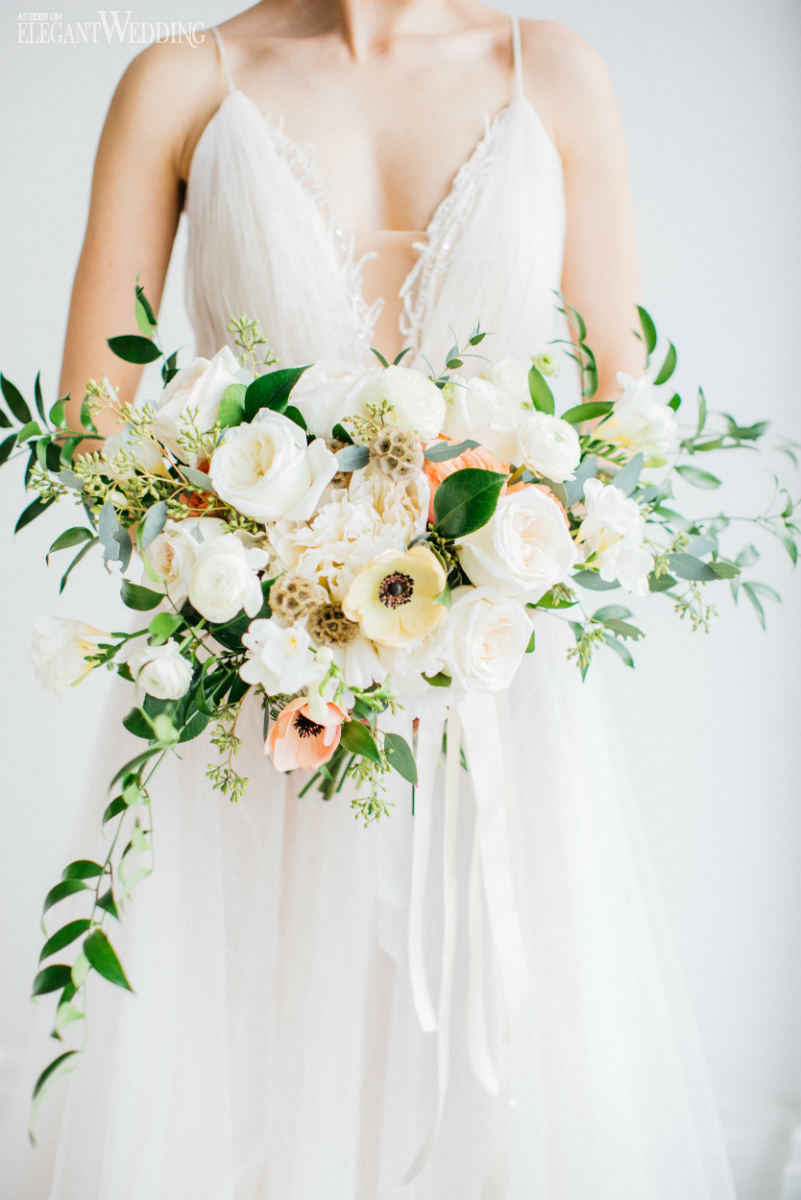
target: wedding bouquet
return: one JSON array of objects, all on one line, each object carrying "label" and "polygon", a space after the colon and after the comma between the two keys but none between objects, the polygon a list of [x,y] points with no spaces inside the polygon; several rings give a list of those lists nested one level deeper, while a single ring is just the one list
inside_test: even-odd
[{"label": "wedding bouquet", "polygon": [[[20,530],[58,501],[75,500],[85,518],[56,537],[47,554],[78,548],[60,583],[96,544],[121,574],[121,599],[140,618],[135,629],[105,633],[83,622],[50,616],[37,621],[32,656],[40,682],[60,692],[101,666],[113,668],[131,690],[132,708],[123,722],[144,748],[117,772],[102,822],[114,831],[105,861],[73,861],[45,899],[44,912],[78,896],[90,910],[49,935],[40,956],[32,994],[58,993],[53,1036],[85,1017],[81,997],[91,970],[123,988],[131,987],[105,928],[152,866],[150,779],[167,753],[211,727],[209,779],[229,799],[240,800],[247,782],[236,770],[237,722],[244,702],[263,707],[265,752],[279,771],[305,770],[327,800],[353,779],[353,806],[367,823],[387,811],[383,779],[390,769],[416,784],[415,754],[407,739],[384,727],[384,715],[404,705],[416,714],[433,702],[442,708],[470,690],[504,691],[535,642],[531,613],[542,610],[569,621],[576,638],[570,653],[584,676],[596,646],[607,646],[632,667],[631,645],[643,635],[628,606],[615,602],[588,609],[586,596],[608,590],[666,596],[695,629],[709,625],[706,585],[727,581],[735,597],[745,594],[764,623],[763,599],[779,597],[767,584],[740,578],[759,553],[749,544],[726,556],[720,540],[733,518],[684,516],[673,504],[674,480],[713,490],[721,480],[694,461],[710,452],[758,446],[768,422],[743,426],[727,415],[711,419],[701,390],[691,431],[679,431],[680,395],[665,395],[677,361],[672,343],[656,369],[657,332],[647,311],[638,309],[646,364],[639,379],[621,373],[615,401],[595,401],[597,373],[584,322],[574,307],[564,306],[575,337],[543,347],[531,362],[483,359],[479,374],[460,374],[488,335],[478,327],[450,351],[439,375],[377,357],[373,365],[331,361],[299,366],[276,363],[256,323],[241,316],[228,325],[240,357],[227,347],[182,369],[159,349],[154,311],[137,285],[136,312],[140,333],[108,339],[122,360],[162,363],[163,392],[155,403],[120,405],[109,381],[89,382],[78,428],[67,427],[65,397],[46,411],[37,375],[33,411],[14,384],[0,376],[9,415],[0,409],[0,424],[14,429],[0,445],[0,462],[26,451],[25,484],[37,494],[16,523]],[[777,480],[775,505],[749,521],[777,535],[795,563],[799,533],[795,501]],[[564,356],[577,364],[582,402],[557,415],[552,380]],[[79,1051],[70,1048],[49,1064],[35,1085],[34,1107]],[[99,440],[94,418],[106,407],[119,414],[121,431]],[[795,463],[794,446],[780,446]]]}]

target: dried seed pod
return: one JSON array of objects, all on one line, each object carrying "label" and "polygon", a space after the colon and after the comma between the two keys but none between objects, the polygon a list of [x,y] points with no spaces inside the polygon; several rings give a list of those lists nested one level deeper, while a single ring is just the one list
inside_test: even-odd
[{"label": "dried seed pod", "polygon": [[333,603],[322,603],[314,606],[307,617],[307,631],[316,645],[321,646],[343,647],[349,644],[357,635],[359,626],[346,617],[340,605]]},{"label": "dried seed pod", "polygon": [[320,602],[321,597],[325,594],[319,585],[303,576],[289,571],[277,579],[270,588],[269,602],[273,615],[277,618],[290,624],[302,619]]},{"label": "dried seed pod", "polygon": [[419,438],[411,432],[395,427],[387,426],[378,433],[370,445],[370,457],[383,473],[400,481],[415,477],[423,468],[423,450]]}]

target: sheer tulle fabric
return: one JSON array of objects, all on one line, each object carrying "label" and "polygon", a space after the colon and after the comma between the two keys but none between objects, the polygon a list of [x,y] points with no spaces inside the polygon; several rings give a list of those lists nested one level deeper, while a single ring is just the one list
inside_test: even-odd
[{"label": "sheer tulle fabric", "polygon": [[[466,909],[475,807],[467,774],[462,773],[456,859],[459,906],[450,1080],[442,1124],[429,1164],[409,1186],[397,1189],[431,1125],[437,1090],[436,1035],[421,1032],[410,989],[407,933],[413,826],[410,788],[395,778],[393,814],[365,831],[354,818],[346,791],[327,804],[272,770],[261,750],[261,712],[254,704],[245,723],[241,768],[252,787],[237,807],[212,792],[204,774],[210,751],[204,738],[185,747],[154,785],[157,872],[140,886],[117,938],[137,994],[135,999],[94,981],[89,1050],[68,1085],[50,1096],[36,1153],[23,1142],[28,1089],[42,1062],[43,1011],[1,1140],[16,1200],[35,1195],[50,1200],[293,1200],[478,1199],[504,1131],[498,1101],[480,1086],[468,1064]],[[474,736],[466,756],[497,779],[514,776],[511,875],[526,948],[528,982],[512,1033],[509,1200],[728,1200],[734,1195],[714,1105],[645,845],[597,680],[583,684],[565,657],[570,632],[554,617],[537,621],[537,646],[507,696],[508,734],[502,762]],[[291,142],[234,89],[200,138],[186,199],[190,225],[187,295],[201,354],[220,348],[231,313],[255,314],[283,363],[368,355],[372,314],[360,294],[358,268],[307,150]],[[404,290],[406,337],[434,363],[477,323],[499,333],[484,345],[491,356],[533,354],[565,330],[551,290],[559,286],[566,223],[559,156],[529,102],[519,94],[493,120],[435,214]],[[433,798],[433,857],[426,895],[423,955],[436,992],[442,936],[442,902],[436,867],[443,837],[441,778]],[[100,792],[86,815],[82,851],[90,847],[104,800]],[[121,734],[103,748],[109,776],[129,748]],[[490,1017],[499,1012],[489,951],[487,1001]],[[575,376],[558,381],[566,400],[577,398]],[[489,722],[497,700],[484,697]]]}]

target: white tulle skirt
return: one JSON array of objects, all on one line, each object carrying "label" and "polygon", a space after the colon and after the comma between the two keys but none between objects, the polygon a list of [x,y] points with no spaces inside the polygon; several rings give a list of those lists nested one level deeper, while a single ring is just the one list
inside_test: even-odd
[{"label": "white tulle skirt", "polygon": [[[458,905],[447,1084],[441,1123],[428,1162],[405,1188],[400,1184],[433,1125],[442,1065],[442,1032],[422,1032],[410,985],[408,910],[414,827],[411,788],[396,779],[393,814],[365,830],[354,817],[345,791],[328,803],[272,770],[261,754],[261,712],[251,710],[240,765],[252,784],[237,807],[215,794],[203,776],[210,751],[202,738],[164,766],[154,785],[156,871],[136,889],[122,927],[111,930],[137,994],[132,997],[96,978],[91,980],[89,1045],[76,1071],[47,1097],[36,1151],[27,1147],[25,1124],[30,1083],[46,1061],[46,1013],[42,1010],[3,1129],[2,1148],[8,1200],[412,1200],[479,1200],[497,1162],[508,1156],[510,1200],[731,1200],[734,1193],[716,1113],[638,818],[605,719],[597,681],[582,685],[575,667],[565,663],[566,627],[543,616],[536,645],[507,698],[506,762],[494,762],[495,742],[466,748],[509,799],[511,878],[525,952],[526,993],[510,1014],[509,1107],[480,1084],[467,1057],[473,1029],[467,999],[478,968],[487,1004],[488,1050],[502,1057],[503,1010],[496,983],[500,965],[485,938],[483,967],[477,964],[468,893],[476,803],[466,774],[460,771],[453,897]],[[435,786],[422,933],[423,962],[436,999],[443,942],[442,861],[442,778]],[[96,827],[105,799],[100,789],[86,828]],[[129,749],[121,738],[108,752],[118,765]]]}]

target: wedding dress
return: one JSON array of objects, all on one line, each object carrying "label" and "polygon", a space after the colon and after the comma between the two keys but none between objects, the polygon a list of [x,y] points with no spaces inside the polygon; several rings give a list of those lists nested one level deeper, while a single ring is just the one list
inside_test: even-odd
[{"label": "wedding dress", "polygon": [[[213,793],[203,774],[211,753],[205,739],[186,745],[154,785],[156,872],[139,886],[121,927],[112,931],[137,994],[135,998],[93,979],[89,1046],[76,1071],[47,1098],[38,1151],[14,1154],[10,1198],[34,1200],[475,1200],[732,1200],[734,1192],[715,1108],[650,861],[598,688],[565,659],[570,633],[556,617],[537,619],[536,644],[506,697],[480,696],[461,713],[462,739],[473,780],[457,768],[445,800],[437,717],[424,713],[418,739],[431,785],[416,796],[396,778],[392,814],[364,830],[343,793],[328,803],[273,770],[261,752],[261,712],[249,710],[239,766],[251,786],[238,806]],[[255,315],[282,363],[367,358],[378,308],[366,302],[352,236],[340,226],[310,148],[296,143],[235,87],[217,34],[230,89],[197,144],[188,185],[187,301],[202,355],[231,340],[224,327],[232,314]],[[399,297],[401,334],[418,361],[441,365],[455,333],[464,340],[480,318],[489,355],[527,357],[566,332],[551,290],[559,286],[566,226],[560,156],[522,87],[517,24],[511,21],[515,93],[492,119],[419,240]],[[503,814],[500,844],[487,835],[496,809]],[[112,741],[108,775],[129,754]],[[94,831],[104,802],[101,794],[86,823]],[[559,386],[578,386],[565,370]]]}]

